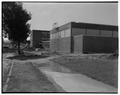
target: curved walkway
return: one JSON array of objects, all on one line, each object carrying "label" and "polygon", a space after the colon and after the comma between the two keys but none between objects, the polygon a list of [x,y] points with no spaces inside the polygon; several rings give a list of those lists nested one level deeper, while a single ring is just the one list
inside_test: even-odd
[{"label": "curved walkway", "polygon": [[70,71],[69,69],[62,66],[56,63],[54,63],[50,61],[49,62],[47,61],[49,63],[46,63],[46,59],[44,63],[43,60],[41,65],[41,62],[36,65],[39,69],[41,71],[51,80],[57,83],[60,87],[67,92],[96,92],[109,93],[113,92],[111,93],[115,93],[117,92],[117,88],[115,88],[109,85],[103,83],[94,79],[93,79],[81,74],[77,74]]},{"label": "curved walkway", "polygon": [[[73,73],[72,71],[67,68],[64,67],[56,63],[54,63],[48,60],[56,57],[57,57],[56,55],[55,57],[51,57],[39,59],[33,60],[27,60],[22,63],[30,62],[41,71],[46,75],[51,82],[53,82],[54,85],[56,85],[56,84],[62,88],[65,92],[103,92],[101,93],[108,92],[106,93],[111,92],[115,93],[117,92],[117,88],[111,87],[113,86],[108,85],[96,80],[90,78],[84,75],[80,74]],[[26,66],[24,67],[27,68],[29,67],[29,71],[31,67],[31,66],[27,64],[21,65],[23,64],[19,64],[20,66],[17,66],[16,71],[20,72],[19,74],[21,75],[21,71],[23,71],[25,70],[26,74],[24,77],[29,75],[29,77],[26,78],[32,77],[31,76],[33,73],[32,69],[31,71],[31,75],[30,73],[27,73],[26,69],[23,70],[23,67],[21,66]],[[35,87],[34,92],[40,91],[40,89]],[[19,63],[19,62],[20,61],[16,60],[17,63]],[[24,91],[24,89],[23,89],[19,91]],[[37,80],[37,84],[39,81],[40,80]],[[39,76],[34,76],[37,77]],[[36,81],[35,78],[34,80]],[[20,62],[22,62],[21,60]],[[17,64],[15,64],[17,65],[19,65]],[[37,75],[39,75],[38,73]],[[19,81],[18,83],[20,83]],[[15,63],[15,60],[14,61]]]}]

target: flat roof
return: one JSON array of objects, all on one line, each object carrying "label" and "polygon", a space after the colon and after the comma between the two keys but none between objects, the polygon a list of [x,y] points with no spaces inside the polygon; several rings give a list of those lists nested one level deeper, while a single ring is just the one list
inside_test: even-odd
[{"label": "flat roof", "polygon": [[73,27],[77,28],[81,28],[94,29],[105,30],[114,31],[118,31],[118,26],[110,25],[100,24],[88,23],[78,22],[80,23],[72,22],[71,23],[72,27],[75,28]]},{"label": "flat roof", "polygon": [[31,31],[40,32],[49,32],[51,31],[45,30],[33,30]]},{"label": "flat roof", "polygon": [[[68,23],[63,25],[52,30],[51,30],[53,33],[59,31],[60,31],[70,28],[70,27],[75,28],[80,28],[93,29],[103,30],[114,31],[118,31],[118,26],[110,25],[100,24],[88,23],[80,22],[78,23],[74,22],[70,22]],[[56,31],[56,30],[57,30],[58,31]]]}]

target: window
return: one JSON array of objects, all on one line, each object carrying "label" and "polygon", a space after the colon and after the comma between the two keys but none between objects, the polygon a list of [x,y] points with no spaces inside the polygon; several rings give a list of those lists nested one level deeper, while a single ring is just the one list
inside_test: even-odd
[{"label": "window", "polygon": [[53,34],[50,34],[50,39],[53,39]]},{"label": "window", "polygon": [[55,39],[67,37],[70,37],[71,33],[70,35],[70,29],[68,29],[66,30],[61,31],[51,34],[50,35],[50,39]]},{"label": "window", "polygon": [[66,37],[70,37],[70,29],[68,29],[64,31],[64,36]]},{"label": "window", "polygon": [[87,35],[90,36],[99,36],[99,30],[91,29],[87,29]]},{"label": "window", "polygon": [[60,37],[59,36],[59,32],[56,33],[56,38]]},{"label": "window", "polygon": [[101,36],[106,37],[112,37],[112,31],[105,30],[101,30]]},{"label": "window", "polygon": [[65,37],[64,36],[64,31],[65,30],[61,31],[61,38]]},{"label": "window", "polygon": [[62,37],[61,36],[61,31],[59,31],[58,34],[58,38]]},{"label": "window", "polygon": [[80,34],[85,35],[86,31],[86,29],[78,28],[72,28],[72,35],[82,35]]}]

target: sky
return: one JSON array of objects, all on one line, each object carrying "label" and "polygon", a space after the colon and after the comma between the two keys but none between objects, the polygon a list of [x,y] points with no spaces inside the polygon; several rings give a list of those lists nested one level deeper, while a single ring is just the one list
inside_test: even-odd
[{"label": "sky", "polygon": [[118,25],[118,4],[116,3],[23,3],[23,6],[26,10],[32,14],[32,18],[29,22],[31,25],[31,30],[35,29],[42,30],[51,30],[53,28],[53,24],[56,23],[57,23],[57,26],[60,26],[69,22],[83,22],[90,23],[103,24],[114,25]]}]

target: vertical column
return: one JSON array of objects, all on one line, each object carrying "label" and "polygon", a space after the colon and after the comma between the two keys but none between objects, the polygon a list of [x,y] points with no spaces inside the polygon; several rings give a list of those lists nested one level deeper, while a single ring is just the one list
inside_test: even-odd
[{"label": "vertical column", "polygon": [[101,29],[99,29],[99,36],[101,36]]},{"label": "vertical column", "polygon": [[85,29],[85,35],[87,35],[87,26]]},{"label": "vertical column", "polygon": [[70,25],[70,33],[71,31],[70,36],[70,42],[71,40],[70,45],[70,53],[73,53],[74,51],[74,46],[73,41],[74,41],[72,33],[73,32],[72,29],[72,22]]},{"label": "vertical column", "polygon": [[113,36],[113,30],[112,32],[112,38]]}]

